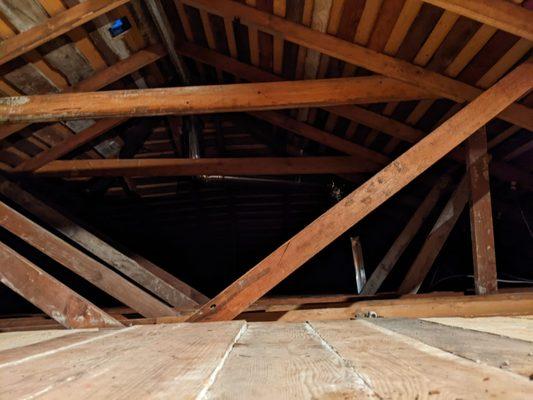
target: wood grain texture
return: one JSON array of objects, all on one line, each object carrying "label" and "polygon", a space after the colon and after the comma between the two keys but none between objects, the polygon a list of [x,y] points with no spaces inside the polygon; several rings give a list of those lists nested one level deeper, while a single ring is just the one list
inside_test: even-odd
[{"label": "wood grain texture", "polygon": [[[350,42],[342,40],[272,15],[251,8],[233,1],[221,0],[214,2],[207,0],[184,0],[185,3],[208,10],[229,19],[238,18],[243,24],[254,24],[260,26],[268,32],[284,33],[285,39],[335,58],[399,80],[432,92],[437,95],[459,102],[471,101],[480,94],[482,90],[459,81],[392,57]],[[500,114],[500,118],[528,129],[533,130],[533,117],[530,109],[520,104],[514,104]]]},{"label": "wood grain texture", "polygon": [[[510,339],[488,333],[456,327],[446,326],[438,323],[439,319],[433,319],[432,322],[420,320],[390,319],[380,319],[369,319],[369,322],[420,341],[426,344],[440,349],[475,362],[479,362],[519,374],[529,378],[533,371],[533,360],[530,354],[533,350],[533,344],[522,340]],[[504,318],[507,329],[512,330],[516,324],[513,318]],[[486,318],[475,318],[477,322]]]},{"label": "wood grain texture", "polygon": [[331,398],[375,398],[364,382],[350,366],[343,362],[336,353],[323,344],[320,338],[307,328],[307,324],[267,323],[250,324],[233,349],[214,383],[206,394],[207,399],[225,399],[248,398],[260,399]]},{"label": "wood grain texture", "polygon": [[135,254],[124,254],[76,223],[60,212],[49,206],[14,183],[0,177],[0,193],[16,203],[35,216],[48,224],[88,251],[115,268],[138,284],[174,306],[185,307],[192,307],[198,304],[204,304],[208,298],[188,285],[147,260]]},{"label": "wood grain texture", "polygon": [[486,130],[483,128],[467,139],[466,154],[470,193],[470,220],[474,269],[474,282],[476,293],[482,295],[496,292],[498,287],[497,280],[496,260],[491,198],[489,178],[489,157],[487,151],[487,139]]},{"label": "wood grain texture", "polygon": [[333,324],[315,321],[310,324],[322,338],[330,344],[340,356],[356,367],[358,373],[381,398],[441,398],[480,398],[495,397],[505,399],[526,398],[533,388],[533,383],[520,376],[467,360],[427,345],[421,342],[362,321],[346,321]]},{"label": "wood grain texture", "polygon": [[62,265],[80,276],[119,301],[130,306],[144,316],[148,317],[173,316],[177,314],[172,308],[131,283],[120,275],[74,247],[60,238],[24,216],[0,201],[0,225],[4,228]]},{"label": "wood grain texture", "polygon": [[[421,318],[444,317],[463,317],[467,318],[489,316],[517,316],[531,314],[533,309],[533,295],[528,293],[498,294],[483,296],[448,296],[427,298],[423,297],[402,298],[393,300],[375,300],[359,301],[351,304],[334,307],[327,307],[311,309],[302,308],[276,313],[272,312],[267,320],[276,321],[298,322],[310,320],[344,320],[360,316],[376,315],[385,318]],[[246,318],[246,314],[242,314],[242,318]]]},{"label": "wood grain texture", "polygon": [[15,252],[0,241],[0,264],[2,268],[0,272],[0,282],[7,286],[67,328],[116,327],[123,326],[118,321],[75,292],[38,267]]},{"label": "wood grain texture", "polygon": [[2,385],[0,389],[0,397],[8,396],[13,399],[25,398],[39,394],[52,398],[63,398],[74,397],[78,399],[99,398],[125,399],[130,398],[175,398],[178,392],[180,398],[195,398],[209,382],[210,377],[223,358],[226,352],[230,350],[244,325],[241,321],[228,324],[205,326],[185,324],[161,325],[149,327],[136,327],[125,329],[94,342],[57,350],[48,355],[2,369]]},{"label": "wood grain texture", "polygon": [[377,103],[387,101],[397,101],[432,98],[436,97],[424,90],[380,76],[297,81],[196,86],[173,88],[147,89],[26,96],[0,99],[0,123],[50,121],[89,118],[146,116],[196,114],[292,108],[296,107]]},{"label": "wood grain texture", "polygon": [[533,16],[533,12],[510,1],[500,0],[423,0],[434,5],[467,17],[527,39],[533,42],[533,28],[531,22]]},{"label": "wood grain texture", "polygon": [[199,310],[190,320],[216,320],[233,318],[275,286],[356,223],[380,205],[467,138],[478,129],[530,89],[533,81],[533,62],[526,62],[464,108],[374,176],[282,245]]},{"label": "wood grain texture", "polygon": [[128,2],[129,0],[89,0],[50,18],[45,22],[0,43],[0,64],[3,64],[65,33],[74,28],[79,26]]}]

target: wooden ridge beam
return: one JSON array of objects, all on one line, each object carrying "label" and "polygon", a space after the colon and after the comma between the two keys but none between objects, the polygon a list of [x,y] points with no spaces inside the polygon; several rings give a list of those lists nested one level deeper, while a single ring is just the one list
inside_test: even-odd
[{"label": "wooden ridge beam", "polygon": [[469,194],[468,177],[465,175],[451,196],[428,235],[416,258],[410,267],[405,277],[398,290],[400,294],[417,293],[419,289],[430,270],[434,262],[441,250],[465,207],[468,200]]},{"label": "wooden ridge beam", "polygon": [[460,144],[474,132],[531,89],[533,82],[533,61],[528,60],[513,71],[408,150],[362,185],[290,239],[205,305],[189,319],[193,321],[224,320],[233,318],[252,303],[262,296],[351,227],[404,187],[449,152]]},{"label": "wooden ridge beam", "polygon": [[66,328],[123,327],[121,323],[79,295],[47,273],[5,245],[0,242],[0,280],[4,284],[30,302]]},{"label": "wooden ridge beam", "polygon": [[[167,54],[160,44],[156,44],[143,49],[103,70],[97,71],[89,77],[81,81],[75,85],[64,90],[64,93],[92,91],[99,90],[121,79],[158,60]],[[0,127],[0,141],[5,138],[30,125],[22,122],[22,124],[7,124]]]},{"label": "wooden ridge beam", "polygon": [[40,24],[0,43],[0,65],[1,65],[27,52],[40,46],[49,41],[106,13],[115,9],[120,6],[129,2],[129,0],[87,0],[52,17]]},{"label": "wooden ridge beam", "polygon": [[510,1],[502,0],[422,0],[428,3],[452,12],[502,30],[533,42],[533,25],[531,22],[533,18],[533,12]]},{"label": "wooden ridge beam", "polygon": [[497,279],[495,245],[493,227],[491,197],[489,179],[489,158],[487,152],[487,138],[485,126],[467,140],[467,169],[470,191],[470,218],[474,271],[474,286],[477,294],[489,294],[497,292]]},{"label": "wooden ridge beam", "polygon": [[[444,97],[460,103],[473,100],[482,93],[481,89],[390,56],[372,50],[352,42],[346,41],[256,9],[231,0],[219,0],[215,2],[208,0],[184,0],[183,3],[206,10],[230,20],[237,19],[245,25],[252,25],[274,35],[282,35],[286,40],[346,62],[395,79],[431,92],[440,97]],[[512,123],[533,131],[533,112],[527,107],[517,103],[502,111],[498,117]]]},{"label": "wooden ridge beam", "polygon": [[369,166],[356,157],[335,156],[337,157],[271,157],[237,158],[165,159],[120,159],[86,160],[60,160],[52,162],[34,171],[33,175],[52,177],[88,177],[103,176],[107,177],[118,176],[138,177],[143,176],[184,176],[207,175],[281,175],[304,174],[343,174],[368,172],[374,170],[373,166]]},{"label": "wooden ridge beam", "polygon": [[292,108],[308,106],[322,106],[344,104],[362,104],[435,98],[436,97],[421,89],[381,76],[340,78],[317,80],[195,86],[172,88],[146,89],[24,96],[0,99],[0,123],[27,122],[40,122],[88,118],[127,117],[198,114]]},{"label": "wooden ridge beam", "polygon": [[396,239],[371,275],[363,289],[361,294],[366,295],[371,295],[375,294],[383,282],[389,274],[401,256],[407,248],[436,204],[449,183],[450,179],[447,175],[441,179],[429,192]]},{"label": "wooden ridge beam", "polygon": [[116,249],[59,212],[24,190],[17,185],[3,178],[0,178],[0,194],[13,201],[30,213],[46,223],[95,256],[112,266],[144,288],[175,307],[193,307],[207,302],[208,298],[193,288],[142,257],[132,254],[127,254]]},{"label": "wooden ridge beam", "polygon": [[0,226],[12,233],[51,258],[88,281],[111,296],[134,309],[142,315],[148,317],[169,316],[176,315],[175,311],[168,306],[137,287],[119,275],[45,229],[11,208],[4,203],[0,201]]}]

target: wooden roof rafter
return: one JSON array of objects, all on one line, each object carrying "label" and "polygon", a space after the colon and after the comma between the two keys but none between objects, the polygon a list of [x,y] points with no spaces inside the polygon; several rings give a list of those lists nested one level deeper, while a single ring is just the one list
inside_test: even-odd
[{"label": "wooden roof rafter", "polygon": [[202,321],[232,319],[244,309],[271,289],[282,280],[343,233],[454,148],[533,87],[533,61],[528,60],[460,111],[370,179],[268,256],[190,317],[189,321]]}]

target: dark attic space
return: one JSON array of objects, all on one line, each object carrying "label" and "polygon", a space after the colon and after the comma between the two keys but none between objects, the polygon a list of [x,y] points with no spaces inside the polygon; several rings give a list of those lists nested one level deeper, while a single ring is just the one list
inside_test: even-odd
[{"label": "dark attic space", "polygon": [[395,398],[526,398],[533,390],[533,97],[533,0],[0,0],[0,398]]}]

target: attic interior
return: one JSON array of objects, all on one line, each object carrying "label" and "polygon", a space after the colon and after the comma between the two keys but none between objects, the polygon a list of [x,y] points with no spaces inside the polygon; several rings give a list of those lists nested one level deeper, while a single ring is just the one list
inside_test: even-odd
[{"label": "attic interior", "polygon": [[[156,329],[162,337],[182,322],[237,321],[220,325],[220,336],[242,340],[242,326],[262,337],[256,321],[267,321],[283,343],[280,321],[298,323],[327,342],[334,325],[309,325],[309,320],[333,321],[355,337],[368,334],[366,325],[341,325],[351,320],[370,320],[375,329],[420,335],[435,328],[421,318],[507,318],[504,342],[518,322],[528,324],[533,313],[533,124],[532,1],[528,0],[85,0],[0,0],[0,298],[0,332],[65,332],[64,328],[114,328],[128,326]],[[520,380],[508,398],[520,398],[522,376],[533,373],[531,359],[515,372]],[[192,324],[187,337],[210,334]],[[532,342],[531,334],[511,339]],[[40,392],[28,383],[26,395]],[[209,386],[210,396],[225,395]],[[388,395],[372,387],[377,397]],[[69,393],[65,383],[58,393]]]}]

